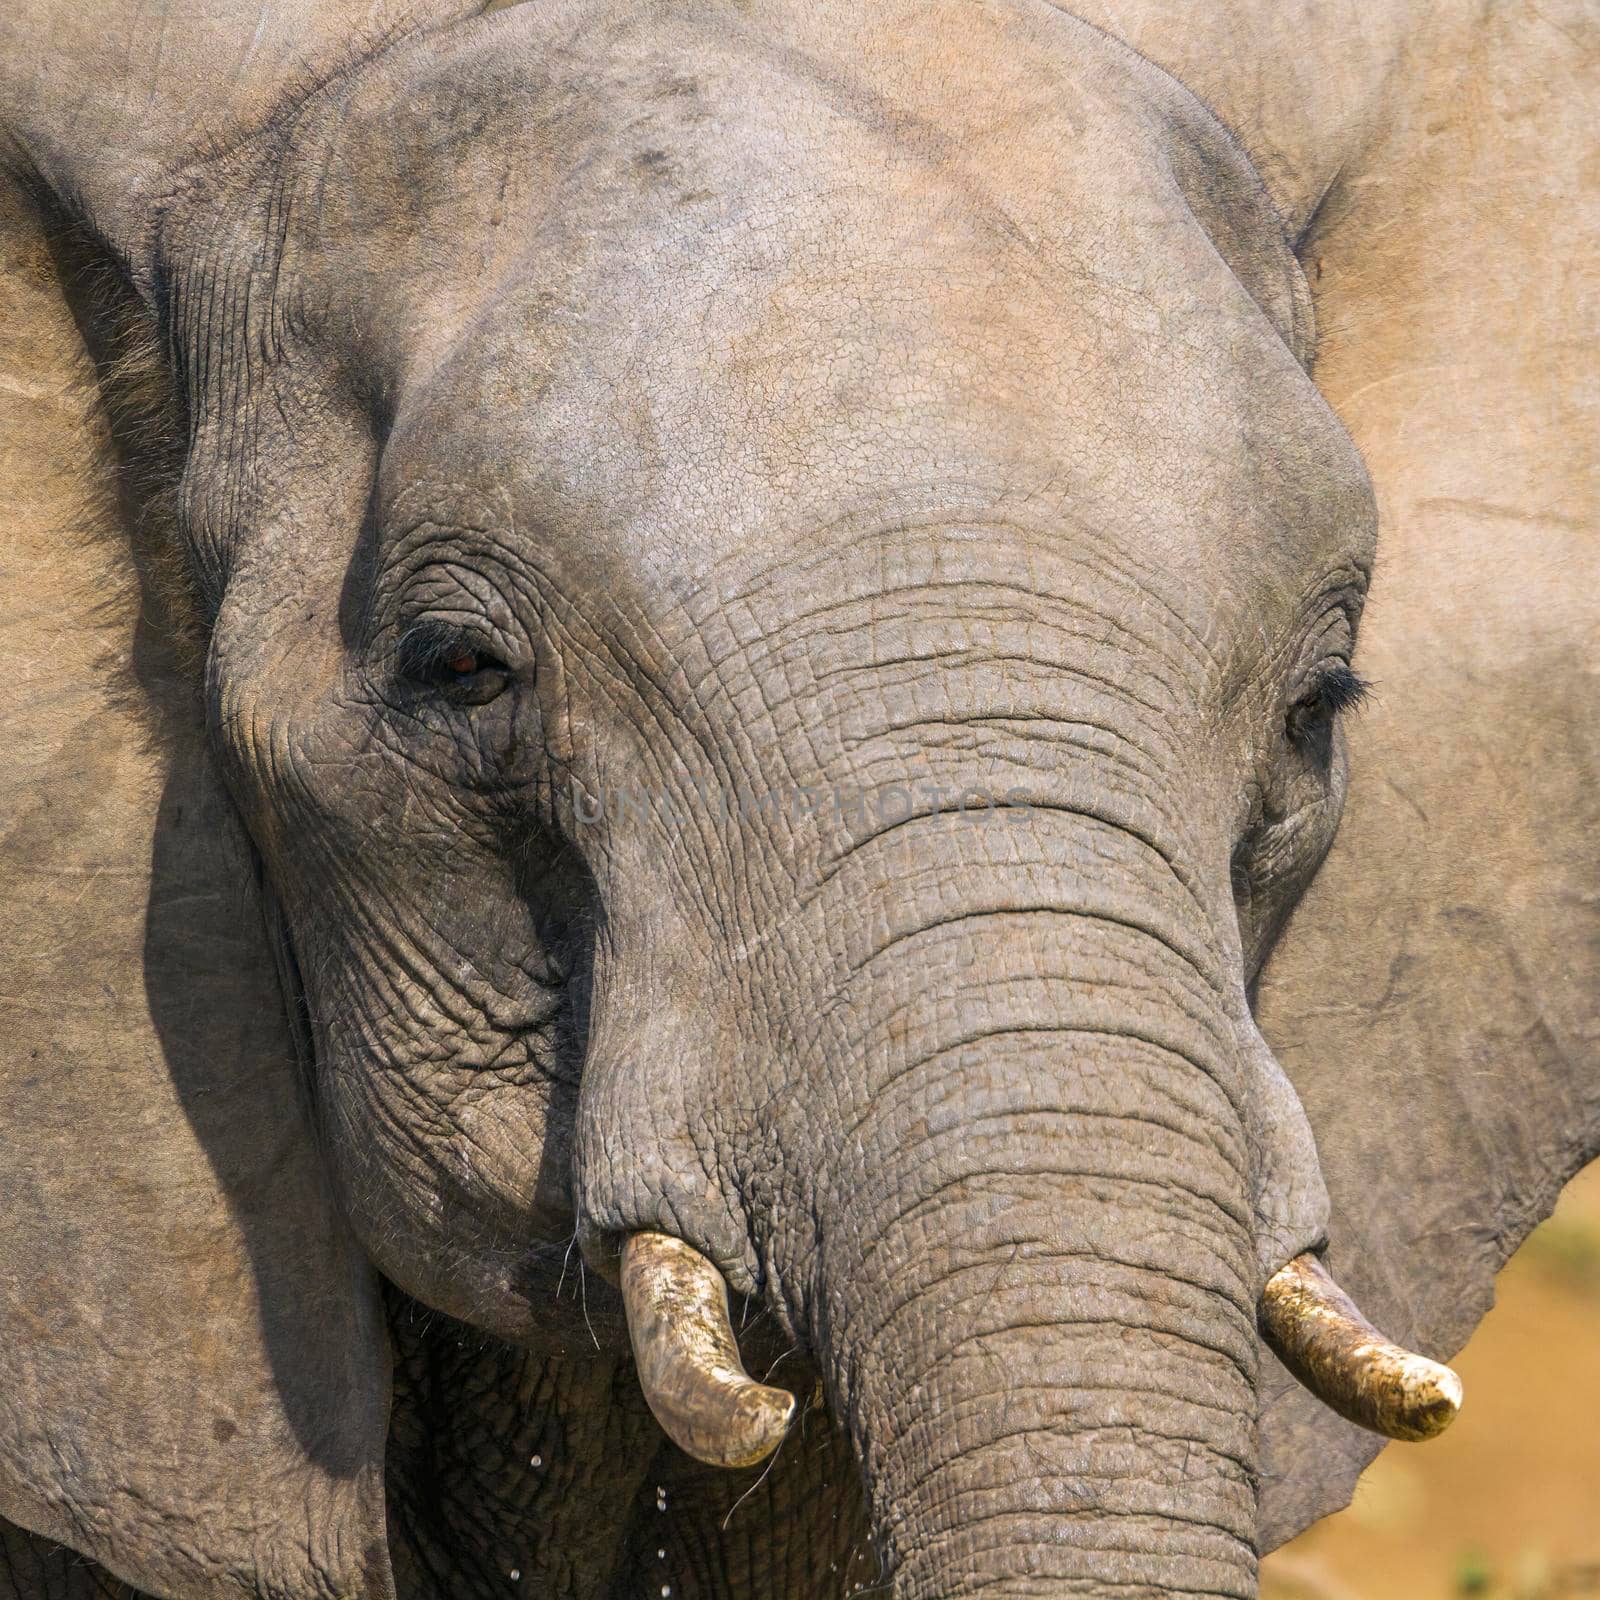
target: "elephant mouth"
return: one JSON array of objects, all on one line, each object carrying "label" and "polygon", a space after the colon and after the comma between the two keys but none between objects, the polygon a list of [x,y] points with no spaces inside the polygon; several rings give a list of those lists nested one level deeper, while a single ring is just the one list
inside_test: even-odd
[{"label": "elephant mouth", "polygon": [[[755,1466],[778,1448],[795,1413],[795,1399],[787,1391],[756,1382],[744,1370],[731,1324],[727,1288],[717,1268],[693,1247],[668,1235],[641,1231],[627,1239],[622,1256],[622,1288],[632,1346],[645,1398],[664,1431],[683,1451],[710,1465],[734,1468]],[[1460,1378],[1451,1368],[1391,1342],[1366,1319],[1315,1254],[1303,1252],[1273,1275],[1262,1292],[1257,1316],[1264,1339],[1287,1368],[1314,1396],[1347,1420],[1391,1440],[1422,1441],[1444,1432],[1460,1410],[1463,1392]]]}]

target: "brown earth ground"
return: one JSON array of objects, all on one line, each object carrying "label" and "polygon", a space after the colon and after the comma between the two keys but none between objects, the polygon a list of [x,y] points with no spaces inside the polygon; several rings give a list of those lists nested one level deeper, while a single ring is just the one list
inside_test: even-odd
[{"label": "brown earth ground", "polygon": [[1262,1564],[1262,1600],[1568,1600],[1600,1596],[1600,1162],[1569,1186],[1554,1217],[1534,1233],[1498,1280],[1498,1303],[1456,1363],[1467,1393],[1462,1414],[1448,1435],[1426,1445],[1390,1445],[1364,1476],[1350,1509],[1320,1523]]}]

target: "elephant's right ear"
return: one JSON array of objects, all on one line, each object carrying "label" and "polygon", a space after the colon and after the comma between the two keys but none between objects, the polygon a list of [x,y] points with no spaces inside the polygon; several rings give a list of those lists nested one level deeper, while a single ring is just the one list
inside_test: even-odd
[{"label": "elephant's right ear", "polygon": [[332,1202],[301,1088],[246,841],[210,764],[195,695],[129,541],[129,496],[95,366],[64,291],[61,259],[30,200],[0,177],[0,1517],[83,1551],[139,1589],[166,1596],[391,1597],[382,1466],[387,1423],[388,1356],[378,1285]]}]

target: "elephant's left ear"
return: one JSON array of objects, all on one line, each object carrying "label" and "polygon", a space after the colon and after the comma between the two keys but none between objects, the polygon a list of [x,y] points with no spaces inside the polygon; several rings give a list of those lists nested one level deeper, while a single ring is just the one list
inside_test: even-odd
[{"label": "elephant's left ear", "polygon": [[[1600,24],[1592,6],[1440,9],[1408,43],[1372,124],[1385,130],[1345,171],[1304,242],[1329,340],[1317,360],[1317,381],[1367,459],[1380,507],[1378,558],[1356,663],[1377,691],[1350,731],[1351,786],[1340,836],[1261,979],[1261,1026],[1299,1092],[1314,1131],[1332,1203],[1330,1264],[1383,1331],[1441,1359],[1457,1352],[1492,1302],[1494,1273],[1554,1203],[1563,1182],[1600,1152],[1600,484],[1596,469],[1600,414],[1600,188],[1600,130],[1591,95]],[[1273,1363],[1263,1379],[1261,1541],[1268,1548],[1346,1501],[1379,1442],[1328,1413]],[[1335,62],[1349,42],[1335,26],[1323,41]]]},{"label": "elephant's left ear", "polygon": [[[391,1597],[383,1480],[389,1364],[378,1285],[331,1200],[301,1087],[247,848],[203,743],[197,701],[131,553],[129,493],[95,368],[63,291],[61,268],[33,203],[0,172],[0,1517],[86,1553],[142,1591],[167,1596]],[[78,20],[72,7],[52,8],[64,27]]]}]

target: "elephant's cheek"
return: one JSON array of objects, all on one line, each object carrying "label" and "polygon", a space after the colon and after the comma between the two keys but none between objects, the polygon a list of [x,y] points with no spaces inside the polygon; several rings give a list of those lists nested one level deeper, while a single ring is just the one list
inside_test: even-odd
[{"label": "elephant's cheek", "polygon": [[620,1350],[624,1340],[620,1306],[612,1286],[586,1277],[572,1243],[570,1109],[562,1107],[559,1091],[539,1081],[496,1082],[490,1074],[474,1074],[464,1090],[460,1076],[363,1062],[324,1070],[332,1081],[322,1095],[333,1172],[341,1202],[365,1249],[386,1277],[423,1304],[519,1345],[562,1350],[578,1339]]}]

